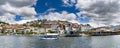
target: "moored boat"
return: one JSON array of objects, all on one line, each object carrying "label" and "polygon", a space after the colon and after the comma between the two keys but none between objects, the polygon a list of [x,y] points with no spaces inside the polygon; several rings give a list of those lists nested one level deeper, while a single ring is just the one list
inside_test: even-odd
[{"label": "moored boat", "polygon": [[58,34],[45,34],[47,35],[40,36],[39,35],[40,39],[44,40],[48,39],[51,40],[55,40],[59,39],[58,36]]}]

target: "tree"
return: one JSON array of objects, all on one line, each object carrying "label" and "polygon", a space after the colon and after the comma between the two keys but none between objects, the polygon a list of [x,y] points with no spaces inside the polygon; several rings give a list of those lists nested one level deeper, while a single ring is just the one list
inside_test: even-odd
[{"label": "tree", "polygon": [[25,24],[23,24],[23,26],[28,26]]},{"label": "tree", "polygon": [[48,30],[48,33],[51,33],[51,30]]},{"label": "tree", "polygon": [[33,34],[33,30],[29,30],[31,31],[26,33],[27,34]]}]

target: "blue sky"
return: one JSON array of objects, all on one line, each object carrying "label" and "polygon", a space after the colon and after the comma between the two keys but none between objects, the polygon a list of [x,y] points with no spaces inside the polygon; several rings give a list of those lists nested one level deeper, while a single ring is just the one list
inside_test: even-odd
[{"label": "blue sky", "polygon": [[[83,16],[84,15],[78,16],[76,13],[80,12],[80,9],[76,9],[75,4],[76,6],[77,0],[76,3],[69,2],[67,2],[74,5],[72,6],[63,6],[65,5],[62,0],[38,0],[36,4],[37,5],[31,6],[34,7],[36,12],[37,12],[36,18],[40,16],[42,16],[40,15],[44,13],[46,15],[50,13],[51,12],[55,12],[62,13],[60,12],[65,11],[69,13],[72,13],[76,14],[77,18],[76,16],[76,20],[77,20],[82,23],[86,23],[89,22],[89,18],[79,18]],[[16,22],[17,21],[23,20],[22,19],[22,17],[18,15],[15,17]],[[56,10],[50,11],[46,11],[50,9],[50,8],[54,8]],[[68,0],[70,1],[72,0]]]}]

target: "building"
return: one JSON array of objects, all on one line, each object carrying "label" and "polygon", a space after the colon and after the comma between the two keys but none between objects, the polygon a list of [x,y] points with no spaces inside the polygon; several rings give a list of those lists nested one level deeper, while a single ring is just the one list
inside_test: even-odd
[{"label": "building", "polygon": [[72,23],[72,31],[76,31],[81,30],[81,29],[80,25],[76,23]]},{"label": "building", "polygon": [[99,28],[95,28],[91,29],[92,31],[97,32],[113,32],[115,30],[113,28],[107,27],[97,27]]},{"label": "building", "polygon": [[23,29],[24,31],[22,32],[26,33],[31,31],[33,29],[29,28],[25,28]]},{"label": "building", "polygon": [[55,33],[56,33],[60,32],[58,30],[59,24],[58,26],[58,21],[51,21],[51,31]]},{"label": "building", "polygon": [[82,25],[81,23],[81,31],[87,31],[91,29],[93,28],[88,24]]},{"label": "building", "polygon": [[3,29],[0,25],[0,33],[4,32],[2,31]]}]

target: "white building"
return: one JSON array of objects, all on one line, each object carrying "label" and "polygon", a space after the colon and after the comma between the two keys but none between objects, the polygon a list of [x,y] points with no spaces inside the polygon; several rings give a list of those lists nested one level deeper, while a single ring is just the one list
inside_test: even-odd
[{"label": "white building", "polygon": [[34,32],[40,33],[38,32],[45,32],[45,28],[36,28],[35,27]]},{"label": "white building", "polygon": [[84,25],[81,25],[81,31],[87,31],[91,29],[92,27],[88,24]]},{"label": "white building", "polygon": [[30,32],[32,29],[28,28],[25,28],[24,31],[24,33]]},{"label": "white building", "polygon": [[1,27],[0,27],[0,31],[1,33],[3,28]]},{"label": "white building", "polygon": [[57,31],[58,29],[58,25],[51,25],[51,31]]},{"label": "white building", "polygon": [[97,32],[104,31],[109,32],[110,31],[114,31],[114,29],[107,27],[100,27],[95,31]]},{"label": "white building", "polygon": [[7,32],[12,33],[13,31],[13,29],[8,28],[4,30],[6,31],[4,32]]}]

